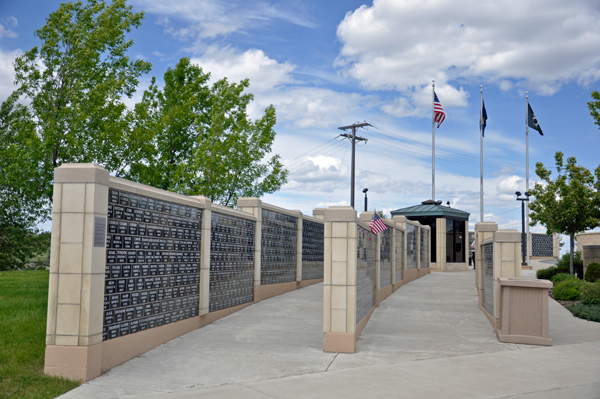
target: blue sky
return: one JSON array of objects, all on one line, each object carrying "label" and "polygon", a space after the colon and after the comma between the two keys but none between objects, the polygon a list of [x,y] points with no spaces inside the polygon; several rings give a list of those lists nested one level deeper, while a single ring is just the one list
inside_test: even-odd
[{"label": "blue sky", "polygon": [[[279,153],[291,171],[288,183],[279,192],[265,197],[266,202],[311,214],[313,208],[349,204],[350,170],[349,142],[334,139],[341,132],[336,128],[365,120],[376,127],[358,131],[369,143],[357,146],[356,208],[362,208],[362,188],[369,187],[369,205],[386,211],[416,204],[431,197],[431,80],[436,79],[436,91],[447,116],[436,136],[436,198],[471,213],[471,223],[479,221],[479,129],[480,85],[484,85],[484,97],[489,119],[484,142],[485,221],[495,221],[503,228],[520,228],[520,209],[513,192],[525,190],[525,91],[529,91],[531,104],[545,135],[530,130],[530,178],[533,186],[536,161],[552,166],[554,153],[560,150],[591,170],[599,165],[600,134],[586,106],[600,78],[600,7],[596,1],[526,0],[487,2],[468,0],[393,1],[387,0],[364,3],[360,1],[197,1],[131,0],[134,11],[145,10],[144,24],[129,36],[135,41],[130,55],[152,62],[152,72],[142,78],[136,95],[125,103],[132,106],[155,75],[160,81],[166,69],[174,66],[181,57],[189,57],[217,78],[250,79],[250,90],[255,96],[250,115],[257,118],[265,107],[273,103],[278,114],[274,152]],[[0,3],[0,101],[12,91],[12,62],[17,55],[40,43],[33,34],[60,2],[26,0]]]}]

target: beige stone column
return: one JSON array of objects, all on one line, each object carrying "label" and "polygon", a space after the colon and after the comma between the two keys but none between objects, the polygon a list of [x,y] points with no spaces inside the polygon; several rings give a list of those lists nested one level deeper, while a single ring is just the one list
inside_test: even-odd
[{"label": "beige stone column", "polygon": [[324,214],[326,210],[325,208],[316,208],[314,209],[313,210],[313,217],[318,218],[316,219],[324,220]]},{"label": "beige stone column", "polygon": [[497,278],[521,278],[521,233],[516,230],[499,230],[493,233],[493,262],[494,272],[493,276],[494,282],[494,312],[493,316],[495,320],[495,328],[498,328],[500,319],[500,298],[501,288]]},{"label": "beige stone column", "polygon": [[237,209],[241,211],[249,213],[255,216],[257,220],[255,227],[255,242],[254,265],[255,265],[254,272],[254,298],[255,302],[260,302],[261,272],[261,249],[262,227],[262,199],[251,197],[238,198],[237,205]]},{"label": "beige stone column", "polygon": [[389,222],[389,227],[387,228],[391,228],[391,255],[392,277],[392,291],[393,289],[394,283],[396,280],[396,244],[397,234],[396,223],[392,220],[390,221]]},{"label": "beige stone column", "polygon": [[498,230],[498,225],[493,222],[481,222],[475,224],[475,254],[476,272],[475,285],[478,289],[479,293],[479,306],[482,307],[483,274],[483,269],[482,264],[483,260],[481,252],[481,243],[487,239],[493,237],[493,233]]},{"label": "beige stone column", "polygon": [[406,226],[407,220],[405,216],[401,215],[396,215],[392,217],[393,221],[399,229],[403,231],[404,235],[403,244],[403,248],[401,249],[402,263],[402,269],[403,273],[402,274],[403,280],[395,284],[398,284],[394,286],[394,290],[405,283],[406,268],[407,258],[407,247]]},{"label": "beige stone column", "polygon": [[560,239],[558,235],[559,234],[554,233],[552,234],[553,242],[553,257],[557,259],[561,258],[560,257]]},{"label": "beige stone column", "polygon": [[52,232],[48,309],[47,320],[45,373],[86,381],[100,375],[101,371],[104,284],[109,174],[102,166],[90,164],[65,164],[55,169],[52,220]]},{"label": "beige stone column", "polygon": [[436,218],[436,269],[440,271],[446,271],[446,244],[446,218]]},{"label": "beige stone column", "polygon": [[[381,261],[380,247],[381,245],[381,238],[378,233],[376,236],[377,243],[376,244],[376,289],[377,293],[381,289],[380,284],[380,277],[381,269],[380,271]],[[360,213],[359,219],[369,225],[375,211],[365,211],[365,212]]]},{"label": "beige stone column", "polygon": [[357,329],[356,311],[357,267],[357,222],[356,211],[351,207],[331,207],[324,212],[324,293],[323,310],[324,352],[335,352],[354,353]]},{"label": "beige stone column", "polygon": [[200,277],[199,298],[200,302],[199,307],[199,315],[204,315],[209,313],[210,269],[211,237],[212,231],[212,213],[210,201],[204,204],[206,208],[202,210],[201,241],[200,244]]},{"label": "beige stone column", "polygon": [[296,281],[302,281],[302,254],[303,250],[302,249],[303,219],[303,215],[301,211],[297,211],[297,264],[296,277],[297,275]]}]

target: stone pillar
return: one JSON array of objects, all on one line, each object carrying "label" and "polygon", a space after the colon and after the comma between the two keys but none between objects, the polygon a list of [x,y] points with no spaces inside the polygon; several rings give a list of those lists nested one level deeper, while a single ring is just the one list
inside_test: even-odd
[{"label": "stone pillar", "polygon": [[297,211],[297,242],[296,247],[297,251],[297,264],[296,277],[297,275],[296,281],[302,281],[302,255],[303,251],[302,247],[303,221],[303,215],[301,211]]},{"label": "stone pillar", "polygon": [[357,334],[356,305],[357,273],[357,222],[356,211],[351,207],[331,207],[324,212],[324,295],[323,310],[324,351],[330,352],[354,353]]},{"label": "stone pillar", "polygon": [[431,230],[430,226],[424,225],[420,225],[421,231],[425,231],[425,237],[427,244],[427,250],[425,254],[425,259],[420,260],[422,261],[420,270],[423,269],[423,272],[420,272],[420,276],[425,274],[429,274],[431,271],[431,264],[430,260],[431,256],[430,257],[431,251]]},{"label": "stone pillar", "polygon": [[[378,233],[376,236],[377,243],[376,248],[376,291],[379,292],[381,288],[380,285],[380,276],[381,272],[380,268],[381,264],[381,256],[380,252],[381,238]],[[368,211],[360,213],[359,219],[368,224],[369,224],[372,218],[375,211]]]},{"label": "stone pillar", "polygon": [[261,249],[262,227],[262,202],[259,198],[249,197],[238,198],[237,205],[237,209],[244,212],[250,213],[256,217],[255,234],[255,245],[254,262],[255,266],[254,271],[254,302],[260,302],[261,272]]},{"label": "stone pillar", "polygon": [[[399,281],[397,281],[396,268],[396,264],[394,261],[393,268],[394,272],[393,279],[393,290],[397,289],[404,284],[404,272],[406,268],[406,217],[401,215],[391,217],[395,225],[395,234],[402,232],[403,236],[402,248],[398,251],[399,255],[395,255],[401,257],[402,267],[402,279]],[[394,246],[396,245],[396,241],[394,241]]]},{"label": "stone pillar", "polygon": [[559,234],[554,233],[552,234],[553,242],[553,257],[557,259],[557,261],[560,257],[560,239],[558,235]]},{"label": "stone pillar", "polygon": [[440,271],[446,271],[446,218],[436,218],[436,269]]},{"label": "stone pillar", "polygon": [[493,259],[494,299],[494,314],[492,315],[495,320],[494,327],[498,329],[500,318],[500,299],[501,287],[497,278],[521,278],[521,262],[522,258],[521,251],[521,233],[516,230],[499,230],[493,233]]},{"label": "stone pillar", "polygon": [[326,210],[325,208],[316,208],[314,209],[313,210],[313,217],[318,218],[316,219],[324,220],[324,214]]},{"label": "stone pillar", "polygon": [[498,225],[493,222],[480,222],[475,225],[475,268],[476,272],[475,277],[475,285],[478,289],[479,297],[479,307],[482,308],[483,280],[483,271],[482,264],[483,260],[481,252],[481,243],[487,239],[493,237],[494,232],[498,230]]},{"label": "stone pillar", "polygon": [[392,287],[392,292],[393,290],[394,284],[396,280],[396,240],[397,232],[396,225],[393,220],[390,221],[391,229],[391,257],[392,277],[392,281],[391,279]]},{"label": "stone pillar", "polygon": [[104,285],[109,174],[103,167],[91,164],[65,164],[55,169],[54,182],[50,271],[45,364],[44,373],[85,381],[100,375],[101,371]]},{"label": "stone pillar", "polygon": [[211,250],[212,216],[212,211],[210,208],[210,201],[206,201],[205,206],[206,207],[202,212],[201,240],[200,245],[200,285],[199,290],[200,296],[199,315],[205,315],[209,313],[210,272],[210,254]]},{"label": "stone pillar", "polygon": [[583,270],[584,278],[588,267],[592,263],[600,263],[600,245],[583,245],[582,248],[583,266]]}]

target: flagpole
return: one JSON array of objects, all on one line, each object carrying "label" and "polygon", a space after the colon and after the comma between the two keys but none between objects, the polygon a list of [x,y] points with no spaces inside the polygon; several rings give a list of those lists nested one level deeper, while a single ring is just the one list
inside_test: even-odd
[{"label": "flagpole", "polygon": [[[529,107],[528,100],[528,91],[526,91],[526,152],[526,191],[529,192],[529,147],[528,124],[528,111]],[[526,235],[527,257],[527,266],[530,266],[530,261],[529,228],[529,204],[526,200]]]},{"label": "flagpole", "polygon": [[480,222],[484,222],[484,216],[483,193],[483,128],[482,124],[483,120],[482,121],[483,115],[483,97],[482,93],[483,91],[483,87],[481,84],[480,89],[481,98],[480,111]]},{"label": "flagpole", "polygon": [[432,200],[436,201],[435,200],[435,90],[435,80],[432,80]]}]

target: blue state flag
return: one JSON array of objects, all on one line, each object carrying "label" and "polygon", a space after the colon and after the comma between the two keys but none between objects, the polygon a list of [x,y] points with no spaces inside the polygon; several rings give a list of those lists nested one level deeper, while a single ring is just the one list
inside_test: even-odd
[{"label": "blue state flag", "polygon": [[482,137],[484,137],[484,132],[486,127],[487,115],[486,109],[485,106],[483,99],[482,100],[482,107],[480,117],[480,129],[482,133]]}]

